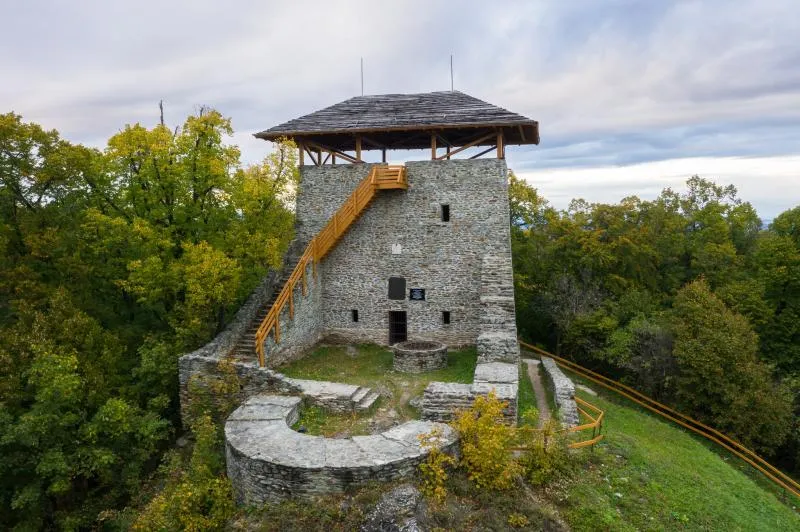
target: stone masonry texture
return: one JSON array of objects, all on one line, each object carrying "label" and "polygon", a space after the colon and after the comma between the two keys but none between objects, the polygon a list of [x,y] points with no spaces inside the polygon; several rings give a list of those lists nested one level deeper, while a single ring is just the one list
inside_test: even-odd
[{"label": "stone masonry texture", "polygon": [[290,497],[310,498],[317,495],[342,491],[374,481],[388,482],[414,475],[419,465],[428,454],[428,450],[421,447],[418,436],[438,430],[440,434],[437,444],[444,452],[455,453],[457,444],[457,437],[453,429],[446,425],[424,421],[410,421],[375,435],[336,439],[298,433],[289,427],[298,419],[301,402],[299,398],[261,394],[252,397],[230,415],[225,425],[226,458],[228,475],[233,485],[237,502],[241,504],[261,504]]},{"label": "stone masonry texture", "polygon": [[[368,341],[384,345],[388,343],[389,311],[406,311],[409,340],[436,340],[451,346],[475,344],[481,329],[481,268],[484,255],[496,255],[510,261],[510,239],[507,186],[507,168],[503,159],[424,161],[406,163],[409,189],[379,191],[372,203],[322,262],[322,326],[326,334],[334,333],[340,340],[361,342]],[[332,166],[303,166],[297,202],[297,238],[306,243],[320,230],[362,179],[368,175],[372,164]],[[407,287],[405,300],[388,300],[388,279],[393,276],[405,278]],[[425,288],[425,301],[409,301],[407,292],[412,288]],[[441,221],[442,204],[450,205],[450,222]],[[443,324],[443,311],[450,311],[450,324]],[[351,310],[358,310],[359,322],[353,322]]]},{"label": "stone masonry texture", "polygon": [[553,386],[555,398],[562,424],[567,427],[573,427],[578,425],[580,421],[576,403],[574,399],[575,393],[575,387],[573,383],[560,369],[552,358],[543,356],[542,355],[541,359],[547,375]]}]

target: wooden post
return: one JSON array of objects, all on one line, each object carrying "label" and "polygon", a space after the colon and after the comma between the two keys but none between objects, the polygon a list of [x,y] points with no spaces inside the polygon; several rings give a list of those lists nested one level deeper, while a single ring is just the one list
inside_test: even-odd
[{"label": "wooden post", "polygon": [[437,150],[436,135],[432,133],[431,138],[431,159],[436,161],[437,157]]},{"label": "wooden post", "polygon": [[384,149],[382,151],[382,162],[385,163],[387,162],[387,151],[388,150]]},{"label": "wooden post", "polygon": [[450,160],[450,154],[451,148],[449,144],[446,148],[447,157],[445,158],[448,160]]},{"label": "wooden post", "polygon": [[304,146],[302,142],[298,142],[299,154],[299,166],[304,166],[304,160],[305,150]]},{"label": "wooden post", "polygon": [[362,144],[361,137],[357,135],[355,143],[356,157],[356,159],[358,159],[360,163],[362,158],[361,154],[362,148]]},{"label": "wooden post", "polygon": [[497,135],[497,158],[500,159],[504,159],[503,135],[502,131],[499,131]]},{"label": "wooden post", "polygon": [[331,152],[331,164],[335,165],[336,163],[336,156],[334,152]]},{"label": "wooden post", "polygon": [[322,158],[322,150],[318,148],[317,150],[318,164],[320,166],[321,166],[325,163],[324,162]]}]

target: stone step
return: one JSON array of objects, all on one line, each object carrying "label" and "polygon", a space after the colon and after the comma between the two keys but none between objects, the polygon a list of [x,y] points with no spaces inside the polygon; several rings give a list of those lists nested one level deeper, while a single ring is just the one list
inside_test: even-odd
[{"label": "stone step", "polygon": [[371,390],[367,387],[359,387],[350,399],[354,403],[358,403],[368,395]]},{"label": "stone step", "polygon": [[363,408],[369,408],[377,397],[373,398],[370,396],[375,393],[366,387],[367,393],[363,395],[359,402],[352,401],[355,395],[362,395],[360,391],[363,387],[355,385],[333,382],[302,379],[287,378],[286,382],[298,388],[300,392],[314,404],[339,412],[351,412],[358,409],[362,409],[362,405],[367,405]]},{"label": "stone step", "polygon": [[370,390],[363,399],[356,404],[356,409],[360,411],[364,411],[369,409],[377,400],[381,396],[376,392]]}]

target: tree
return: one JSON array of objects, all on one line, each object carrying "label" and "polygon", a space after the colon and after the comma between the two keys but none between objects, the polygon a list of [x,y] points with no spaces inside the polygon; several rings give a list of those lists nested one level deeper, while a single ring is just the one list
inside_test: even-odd
[{"label": "tree", "polygon": [[676,396],[679,406],[692,415],[739,439],[745,444],[769,453],[783,442],[790,428],[791,412],[791,398],[786,388],[775,383],[770,367],[758,360],[758,338],[745,318],[729,309],[711,291],[707,282],[701,279],[688,284],[680,290],[674,301],[672,316],[675,339],[674,354],[679,370],[676,386]]}]

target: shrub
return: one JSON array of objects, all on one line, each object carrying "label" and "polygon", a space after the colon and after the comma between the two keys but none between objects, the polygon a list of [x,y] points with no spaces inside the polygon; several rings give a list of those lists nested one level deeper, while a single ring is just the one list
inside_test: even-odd
[{"label": "shrub", "polygon": [[567,443],[565,435],[561,432],[559,422],[551,418],[540,428],[535,430],[525,430],[526,440],[524,444],[527,449],[520,459],[527,480],[534,485],[542,485],[553,479],[557,474],[565,469],[568,464]]},{"label": "shrub", "polygon": [[462,465],[466,468],[469,478],[481,488],[501,490],[510,488],[520,471],[520,467],[511,454],[511,448],[516,440],[516,428],[504,423],[503,410],[508,404],[497,399],[496,394],[492,392],[486,396],[480,396],[476,398],[471,408],[461,413],[453,422],[453,427],[460,433],[461,443]]},{"label": "shrub", "polygon": [[219,434],[209,415],[205,415],[198,418],[192,425],[196,440],[188,470],[183,470],[179,461],[172,460],[163,470],[168,480],[163,490],[149,502],[134,523],[132,529],[145,531],[158,530],[185,530],[198,531],[223,529],[235,510],[232,488],[229,481],[221,474],[222,459],[219,450]]},{"label": "shrub", "polygon": [[447,494],[445,484],[449,476],[447,472],[447,467],[455,465],[456,461],[453,457],[442,452],[438,444],[442,436],[441,430],[437,428],[427,434],[423,434],[419,436],[422,448],[430,450],[427,459],[419,466],[422,478],[421,490],[424,495],[437,505],[441,505],[445,501]]}]

